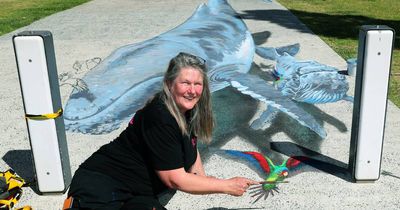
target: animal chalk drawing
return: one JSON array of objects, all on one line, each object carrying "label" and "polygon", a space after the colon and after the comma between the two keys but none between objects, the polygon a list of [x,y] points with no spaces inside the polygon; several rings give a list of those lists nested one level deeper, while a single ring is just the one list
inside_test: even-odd
[{"label": "animal chalk drawing", "polygon": [[138,109],[142,107],[149,98],[161,89],[163,74],[167,67],[169,60],[180,52],[186,52],[204,58],[209,69],[208,74],[212,93],[231,85],[240,92],[253,98],[288,115],[302,125],[307,127],[323,138],[327,137],[326,132],[313,116],[305,111],[289,98],[259,77],[248,73],[250,69],[256,49],[252,36],[245,24],[239,16],[225,0],[211,0],[206,4],[201,4],[192,16],[179,26],[155,37],[139,43],[127,45],[117,49],[91,70],[82,78],[86,88],[78,88],[73,90],[65,107],[64,117],[67,130],[72,131],[93,134],[101,134],[108,133],[118,128],[122,122],[127,122]]},{"label": "animal chalk drawing", "polygon": [[297,60],[292,56],[299,51],[299,44],[295,44],[291,50],[290,54],[282,49],[259,47],[256,50],[257,54],[264,58],[275,60],[276,62],[274,74],[277,79],[276,84],[277,89],[285,95],[297,101],[313,104],[326,103],[330,103],[342,100],[353,102],[353,97],[347,95],[347,93],[349,86],[345,76],[339,73],[337,68],[326,65],[313,60]]},{"label": "animal chalk drawing", "polygon": [[[269,47],[257,47],[256,52],[258,55],[264,58],[276,61],[275,69],[273,74],[276,79],[274,85],[282,94],[296,101],[312,104],[331,103],[341,100],[345,100],[351,102],[355,101],[353,97],[346,95],[349,89],[349,85],[344,75],[340,74],[337,68],[326,65],[313,60],[304,60],[300,61],[293,57],[295,55],[299,52],[300,44],[295,44],[288,47],[275,48]],[[271,123],[276,116],[279,110],[273,107],[267,107],[260,117],[252,122],[251,127],[254,129],[259,129]]]}]

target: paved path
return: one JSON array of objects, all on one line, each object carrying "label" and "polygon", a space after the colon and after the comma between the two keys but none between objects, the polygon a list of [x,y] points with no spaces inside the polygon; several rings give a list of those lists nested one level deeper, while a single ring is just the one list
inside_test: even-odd
[{"label": "paved path", "polygon": [[[200,196],[178,193],[168,204],[168,209],[358,209],[400,209],[400,203],[397,195],[400,190],[400,164],[397,158],[400,154],[400,110],[389,101],[385,135],[382,169],[393,174],[391,176],[383,175],[376,183],[364,184],[351,183],[349,176],[344,172],[348,162],[352,109],[352,104],[342,101],[332,104],[304,107],[322,123],[328,134],[327,140],[320,140],[313,134],[302,136],[297,135],[292,129],[298,129],[289,118],[281,115],[271,128],[261,131],[252,131],[248,126],[263,107],[251,98],[241,95],[231,87],[213,94],[218,126],[212,149],[230,149],[262,151],[278,162],[288,157],[276,151],[283,148],[292,149],[292,142],[319,153],[326,159],[328,167],[327,172],[315,169],[300,174],[289,179],[290,183],[281,185],[279,195],[251,204],[254,199],[247,194],[242,197],[234,197],[223,195],[210,195]],[[118,47],[148,39],[166,31],[185,21],[202,1],[198,0],[149,1],[133,0],[96,0],[45,18],[9,34],[0,37],[0,61],[1,65],[0,102],[0,130],[2,134],[0,138],[0,170],[5,170],[11,167],[24,178],[29,179],[33,177],[29,146],[15,61],[11,39],[12,35],[24,30],[50,30],[54,37],[58,73],[71,71],[74,62],[99,57],[103,58]],[[265,46],[280,46],[299,42],[302,50],[297,57],[301,59],[311,59],[345,70],[345,61],[309,30],[284,8],[276,3],[266,3],[260,0],[230,0],[231,5],[240,13],[255,38],[257,44]],[[67,133],[72,172],[76,170],[80,163],[101,145],[108,142],[118,135],[120,130],[105,135],[95,136]],[[246,176],[255,179],[261,178],[244,164],[223,158],[204,148],[203,155],[207,174],[220,177]],[[65,195],[38,196],[30,188],[26,188],[18,206],[30,205],[35,209],[60,209]],[[271,61],[266,61],[255,55],[254,67],[250,72],[266,77]],[[61,86],[61,94],[64,105],[71,91],[71,87]],[[351,95],[354,85],[354,78],[349,77]]]}]

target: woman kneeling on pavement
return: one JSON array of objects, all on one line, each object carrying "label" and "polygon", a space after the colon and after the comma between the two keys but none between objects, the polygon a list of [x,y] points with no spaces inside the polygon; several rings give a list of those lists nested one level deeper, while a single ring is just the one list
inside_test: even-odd
[{"label": "woman kneeling on pavement", "polygon": [[176,57],[172,58],[164,77],[162,90],[151,98],[142,109],[137,111],[126,129],[115,140],[103,146],[82,163],[74,175],[69,191],[65,209],[105,209],[109,210],[118,209],[165,209],[158,200],[158,196],[171,189],[193,194],[203,194],[222,193],[240,197],[250,185],[259,183],[243,177],[236,177],[228,179],[220,179],[206,175],[197,146],[197,139],[210,143],[214,123],[211,105],[211,96],[208,81],[206,63],[204,59],[187,53],[179,53]]}]

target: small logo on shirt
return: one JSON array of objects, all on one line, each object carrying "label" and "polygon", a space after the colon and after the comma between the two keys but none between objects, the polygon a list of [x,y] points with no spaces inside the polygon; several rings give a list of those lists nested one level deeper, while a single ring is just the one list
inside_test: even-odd
[{"label": "small logo on shirt", "polygon": [[197,143],[197,137],[193,136],[195,137],[192,137],[191,142],[192,142],[192,146],[195,147]]}]

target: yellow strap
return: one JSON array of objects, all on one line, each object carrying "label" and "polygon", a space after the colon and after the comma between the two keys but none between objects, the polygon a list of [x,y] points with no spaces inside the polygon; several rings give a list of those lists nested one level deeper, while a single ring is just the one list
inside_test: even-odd
[{"label": "yellow strap", "polygon": [[5,207],[2,205],[6,205],[8,208],[5,209],[12,209],[19,200],[19,197],[10,197],[12,198],[8,198],[8,200],[0,200],[0,206],[1,208]]},{"label": "yellow strap", "polygon": [[[6,209],[12,209],[19,200],[22,194],[22,188],[25,184],[25,182],[21,177],[17,176],[15,172],[11,169],[8,170],[4,172],[0,172],[0,177],[4,177],[5,180],[7,185],[8,185],[7,192],[8,193],[7,197],[0,199],[0,209],[2,209],[6,206]],[[33,209],[28,206],[27,205],[28,208],[23,207],[18,209],[22,210],[31,210]]]},{"label": "yellow strap", "polygon": [[25,117],[32,120],[39,120],[54,119],[62,115],[63,111],[61,108],[55,113],[52,113],[37,115],[30,114],[26,114]]},{"label": "yellow strap", "polygon": [[0,207],[3,208],[4,206],[4,205],[8,207],[8,209],[9,209],[13,208],[11,206],[12,201],[13,203],[13,199],[11,200],[0,200]]},{"label": "yellow strap", "polygon": [[5,180],[8,185],[8,190],[12,189],[16,187],[21,188],[25,185],[25,180],[15,174],[15,172],[11,170],[7,170],[6,172],[0,172],[0,177],[4,177]]}]

